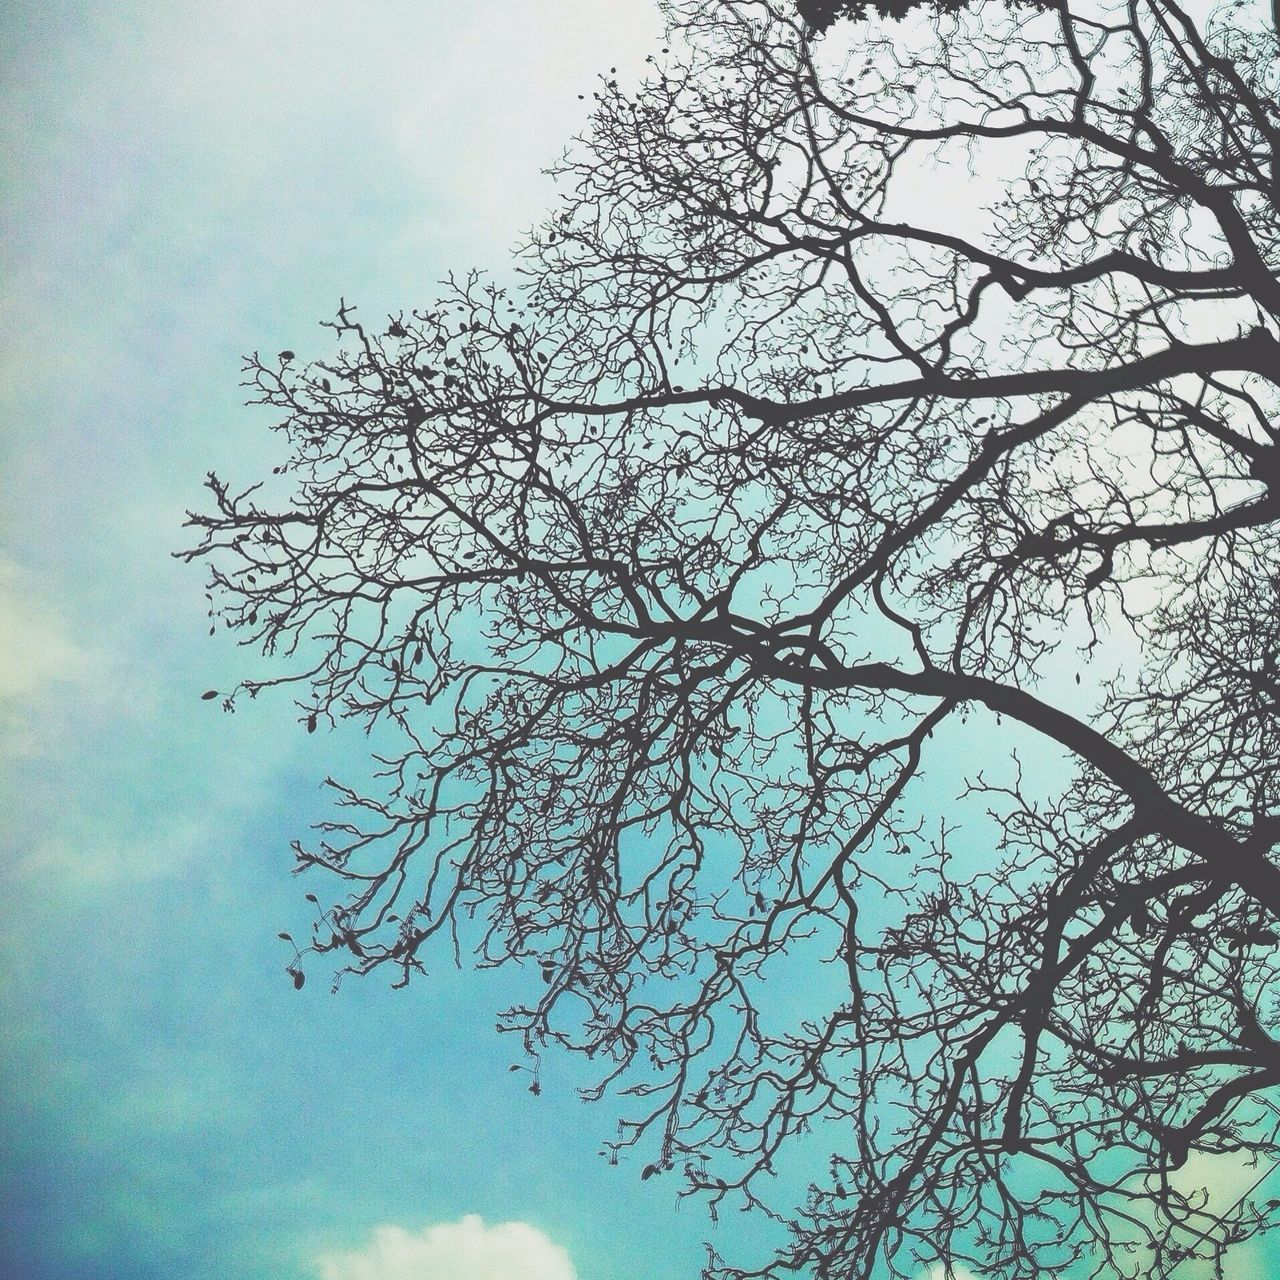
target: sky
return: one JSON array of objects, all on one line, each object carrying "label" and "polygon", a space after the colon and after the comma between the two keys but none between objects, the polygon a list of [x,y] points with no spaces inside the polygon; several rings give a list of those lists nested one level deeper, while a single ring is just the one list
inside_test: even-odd
[{"label": "sky", "polygon": [[614,1117],[577,1101],[573,1062],[548,1061],[535,1099],[493,1017],[519,990],[518,980],[444,971],[400,994],[378,980],[292,990],[280,930],[306,934],[310,917],[287,845],[327,810],[319,779],[362,751],[357,736],[303,734],[285,700],[227,717],[198,695],[244,671],[245,657],[205,627],[202,571],[172,559],[209,468],[249,479],[272,448],[267,418],[242,406],[240,358],[253,348],[322,350],[321,321],[346,297],[372,317],[431,298],[447,270],[502,265],[553,190],[541,171],[582,126],[595,75],[612,65],[639,66],[660,31],[646,0],[327,2],[94,3],[4,5],[0,82],[0,816],[0,1181],[0,1275],[17,1280],[267,1280],[659,1280],[696,1274],[708,1225],[701,1212],[673,1206],[673,1188],[597,1157]]},{"label": "sky", "polygon": [[268,417],[242,406],[240,358],[253,349],[320,353],[327,338],[318,325],[346,297],[371,318],[429,301],[446,271],[503,264],[553,194],[543,170],[584,122],[596,74],[638,68],[661,32],[651,0],[408,0],[28,3],[0,13],[0,804],[0,1277],[27,1280],[681,1280],[698,1274],[708,1235],[727,1253],[754,1228],[737,1220],[713,1230],[697,1205],[676,1206],[672,1184],[598,1158],[617,1112],[577,1102],[578,1066],[550,1055],[535,1098],[493,1016],[524,989],[521,977],[442,970],[398,993],[376,978],[330,991],[321,974],[296,993],[283,970],[293,951],[276,933],[307,934],[311,913],[292,874],[288,842],[329,811],[319,780],[365,754],[359,732],[305,735],[286,699],[265,699],[229,717],[199,695],[245,674],[246,655],[206,631],[202,571],[173,559],[208,469],[248,480],[273,456]]}]

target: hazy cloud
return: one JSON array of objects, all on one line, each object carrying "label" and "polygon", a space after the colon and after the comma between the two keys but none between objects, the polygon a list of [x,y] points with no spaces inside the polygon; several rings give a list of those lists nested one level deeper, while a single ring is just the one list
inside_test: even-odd
[{"label": "hazy cloud", "polygon": [[27,845],[19,844],[8,868],[15,881],[27,886],[56,887],[62,891],[132,883],[183,873],[207,846],[210,830],[200,819],[177,819],[158,830],[132,837],[94,830],[91,822],[72,821],[68,830],[51,832]]},{"label": "hazy cloud", "polygon": [[968,1268],[958,1263],[949,1267],[940,1263],[935,1263],[922,1274],[920,1280],[979,1280],[978,1276]]},{"label": "hazy cloud", "polygon": [[0,553],[0,760],[41,756],[44,748],[41,712],[58,689],[83,690],[94,682],[101,666],[100,657],[79,643],[64,615],[36,589],[31,577],[12,561]]},{"label": "hazy cloud", "polygon": [[323,1256],[317,1261],[321,1280],[576,1280],[577,1274],[566,1250],[528,1223],[510,1222],[487,1225],[479,1215],[466,1215],[457,1223],[437,1224],[415,1234],[393,1224],[377,1228],[367,1249]]},{"label": "hazy cloud", "polygon": [[1193,1150],[1184,1164],[1169,1176],[1170,1184],[1181,1194],[1192,1197],[1206,1195],[1214,1212],[1221,1212],[1233,1207],[1253,1189],[1267,1171],[1268,1166],[1244,1162],[1237,1153],[1217,1154]]},{"label": "hazy cloud", "polygon": [[28,577],[10,560],[0,555],[0,700],[25,699],[38,694],[52,683],[83,681],[89,677],[92,667],[89,653],[72,638],[66,623],[56,610],[33,591]]}]

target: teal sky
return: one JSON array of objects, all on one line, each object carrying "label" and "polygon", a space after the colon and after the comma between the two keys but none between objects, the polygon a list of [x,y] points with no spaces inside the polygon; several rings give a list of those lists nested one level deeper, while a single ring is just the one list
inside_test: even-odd
[{"label": "teal sky", "polygon": [[[696,1273],[707,1220],[691,1206],[675,1211],[672,1191],[595,1156],[614,1116],[576,1101],[573,1063],[548,1061],[537,1100],[492,1025],[515,980],[445,972],[403,994],[371,980],[330,995],[322,973],[296,994],[282,969],[290,953],[276,931],[307,932],[307,908],[287,844],[326,809],[318,780],[364,752],[359,735],[303,735],[285,699],[227,718],[198,694],[245,668],[246,656],[206,634],[201,571],[170,559],[208,468],[250,478],[271,446],[266,418],[241,407],[239,357],[253,348],[322,350],[318,324],[344,296],[372,315],[429,299],[446,270],[503,263],[552,190],[540,173],[583,122],[594,75],[615,63],[639,64],[659,29],[648,3],[402,0],[169,3],[6,5],[0,119],[4,165],[0,301],[4,464],[0,472],[0,772],[2,831],[0,1118],[4,1190],[0,1274],[19,1280],[295,1279],[487,1280],[504,1248],[519,1250],[531,1280],[565,1280],[564,1247],[583,1280],[657,1280]],[[527,1238],[493,1227],[527,1222]]]},{"label": "teal sky", "polygon": [[[305,936],[311,919],[288,844],[328,810],[319,779],[366,758],[360,731],[305,735],[287,698],[265,699],[227,717],[199,694],[249,672],[254,658],[207,634],[201,570],[172,559],[208,469],[248,482],[271,456],[270,417],[242,407],[240,357],[254,348],[321,354],[328,338],[318,326],[344,296],[372,318],[430,299],[446,271],[504,266],[521,232],[548,205],[553,187],[540,172],[582,126],[596,73],[638,67],[660,34],[652,0],[368,0],[28,3],[0,15],[0,442],[0,1181],[0,1277],[38,1280],[506,1280],[512,1257],[528,1280],[688,1280],[699,1272],[710,1227],[698,1205],[676,1206],[670,1181],[639,1182],[641,1157],[614,1169],[596,1155],[619,1113],[613,1103],[584,1109],[573,1090],[587,1078],[564,1056],[544,1060],[542,1096],[531,1097],[513,1045],[494,1035],[494,1017],[529,977],[440,970],[401,993],[376,978],[329,992],[322,964],[300,994],[287,979],[281,929]],[[752,1226],[733,1213],[714,1236],[727,1255]],[[1221,1194],[1243,1191],[1257,1171],[1214,1169]]]}]

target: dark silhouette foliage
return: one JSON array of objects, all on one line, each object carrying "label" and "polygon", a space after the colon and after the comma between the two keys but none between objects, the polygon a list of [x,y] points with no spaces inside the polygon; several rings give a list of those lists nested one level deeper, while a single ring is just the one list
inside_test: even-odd
[{"label": "dark silhouette foliage", "polygon": [[603,79],[588,136],[560,167],[562,200],[523,252],[518,292],[464,274],[429,303],[371,325],[344,303],[320,358],[251,358],[247,385],[278,420],[283,462],[243,489],[211,475],[209,508],[190,515],[218,618],[273,664],[223,697],[229,707],[268,688],[291,692],[307,731],[348,720],[371,731],[372,777],[332,784],[338,810],[295,855],[327,887],[289,972],[335,952],[351,971],[415,982],[432,961],[524,966],[530,995],[502,1019],[536,1060],[549,1048],[585,1054],[627,1108],[614,1156],[638,1148],[640,1177],[670,1176],[707,1202],[776,1216],[786,1234],[774,1259],[711,1258],[713,1276],[910,1277],[935,1262],[1003,1280],[1050,1276],[1200,1277],[1235,1259],[1276,1222],[1276,1200],[1217,1187],[1225,1167],[1257,1184],[1280,1157],[1280,461],[1280,55],[1268,7],[1235,3],[1202,20],[1170,0],[914,11],[901,23],[842,24],[816,40],[789,0],[672,0],[670,48],[635,91]]},{"label": "dark silhouette foliage", "polygon": [[796,0],[796,9],[803,21],[815,32],[822,34],[840,18],[862,19],[872,12],[886,18],[901,19],[912,11],[921,8],[938,13],[954,12],[975,0]]},{"label": "dark silhouette foliage", "polygon": [[[937,15],[950,14],[979,3],[1000,3],[1002,0],[796,0],[796,11],[808,28],[815,34],[822,35],[839,19],[846,18],[856,21],[865,19],[872,14],[888,19],[901,20],[916,9]],[[1053,8],[1053,0],[1012,0],[1013,4],[1031,8]]]}]

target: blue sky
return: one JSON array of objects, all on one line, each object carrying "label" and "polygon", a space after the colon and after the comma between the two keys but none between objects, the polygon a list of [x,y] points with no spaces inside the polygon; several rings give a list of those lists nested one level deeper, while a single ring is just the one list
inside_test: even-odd
[{"label": "blue sky", "polygon": [[[540,171],[583,124],[594,76],[612,65],[638,67],[660,32],[649,0],[381,0],[107,4],[7,5],[0,76],[0,441],[0,1180],[0,1275],[18,1280],[506,1280],[514,1257],[529,1280],[666,1280],[697,1275],[709,1223],[696,1205],[675,1208],[671,1184],[597,1158],[616,1111],[577,1102],[575,1063],[549,1056],[536,1100],[492,1024],[524,978],[442,970],[400,994],[374,978],[330,994],[320,972],[297,994],[282,970],[291,953],[276,931],[306,934],[309,917],[287,844],[327,810],[318,780],[365,755],[360,733],[304,735],[285,699],[255,703],[230,718],[198,695],[246,673],[246,656],[206,633],[201,572],[171,559],[208,468],[249,479],[271,453],[268,419],[241,406],[240,357],[253,348],[319,353],[326,337],[317,326],[345,295],[372,317],[429,299],[446,270],[502,264],[553,191]],[[723,1252],[754,1227],[732,1215],[718,1231]]]},{"label": "blue sky", "polygon": [[612,1116],[577,1102],[573,1063],[549,1061],[537,1100],[493,1029],[494,1013],[516,991],[509,978],[441,972],[406,994],[352,982],[333,998],[321,976],[295,994],[277,929],[306,933],[305,887],[291,878],[288,841],[325,810],[318,779],[362,751],[358,737],[301,734],[286,701],[225,717],[198,695],[244,667],[245,657],[205,633],[201,573],[170,559],[207,468],[250,477],[270,446],[266,419],[241,407],[239,358],[254,347],[321,349],[320,321],[344,295],[373,315],[429,298],[447,269],[503,264],[512,243],[549,200],[541,172],[580,125],[595,74],[613,64],[639,64],[659,29],[648,3],[476,3],[217,3],[195,6],[144,3],[5,6],[0,124],[4,163],[0,303],[4,466],[0,470],[0,788],[3,894],[0,900],[0,1092],[4,1193],[0,1274],[26,1280],[284,1278],[489,1280],[507,1248],[520,1250],[531,1280],[633,1280],[695,1274],[707,1221],[661,1186],[595,1156]]}]

